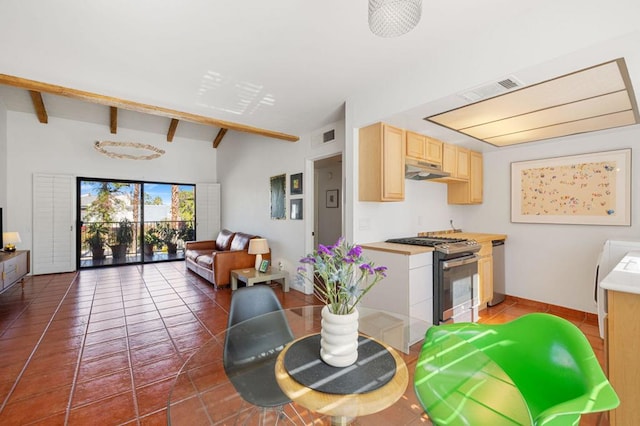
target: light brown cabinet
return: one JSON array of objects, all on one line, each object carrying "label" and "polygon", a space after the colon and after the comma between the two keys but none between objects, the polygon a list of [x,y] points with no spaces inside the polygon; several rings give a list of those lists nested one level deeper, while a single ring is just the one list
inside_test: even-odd
[{"label": "light brown cabinet", "polygon": [[5,252],[0,252],[0,292],[4,291],[23,278],[30,270],[30,252],[27,250],[20,250],[11,253]]},{"label": "light brown cabinet", "polygon": [[479,297],[478,304],[483,305],[490,301],[493,297],[493,265],[492,242],[489,241],[481,244],[481,249],[478,253],[479,258],[478,261],[478,268],[479,288],[478,293]]},{"label": "light brown cabinet", "polygon": [[466,181],[448,181],[448,204],[480,204],[483,200],[483,158],[481,153],[468,150],[466,156],[468,157],[469,169],[468,173],[469,177]]},{"label": "light brown cabinet", "polygon": [[446,182],[453,181],[468,181],[470,174],[470,150],[459,146],[444,143],[442,151],[443,151],[442,167],[445,172],[449,173],[449,177],[438,179],[437,180]]},{"label": "light brown cabinet", "polygon": [[433,138],[409,131],[406,131],[406,157],[428,162],[437,165],[441,165],[443,160],[443,142]]},{"label": "light brown cabinet", "polygon": [[359,201],[404,201],[405,185],[405,161],[406,139],[405,130],[382,123],[378,123],[360,129],[359,134]]},{"label": "light brown cabinet", "polygon": [[607,352],[608,376],[610,382],[620,399],[620,405],[614,410],[610,411],[610,425],[636,425],[640,416],[640,388],[638,384],[640,377],[640,361],[638,357],[640,350],[640,323],[637,316],[640,311],[640,295],[631,293],[608,290],[608,308],[605,350]]}]

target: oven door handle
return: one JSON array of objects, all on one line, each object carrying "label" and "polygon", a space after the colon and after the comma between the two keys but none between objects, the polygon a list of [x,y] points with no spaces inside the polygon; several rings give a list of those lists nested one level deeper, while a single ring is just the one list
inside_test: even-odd
[{"label": "oven door handle", "polygon": [[467,264],[476,263],[480,257],[474,254],[469,256],[442,262],[442,266],[443,270],[446,270],[455,267],[462,266]]}]

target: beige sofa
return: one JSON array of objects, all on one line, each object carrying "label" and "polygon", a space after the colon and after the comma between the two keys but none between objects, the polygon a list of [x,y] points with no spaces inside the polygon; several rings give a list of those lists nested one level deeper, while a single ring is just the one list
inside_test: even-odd
[{"label": "beige sofa", "polygon": [[[185,243],[185,255],[186,267],[213,284],[217,288],[230,285],[230,271],[235,269],[250,268],[255,266],[255,255],[248,254],[248,246],[251,239],[260,237],[240,232],[234,232],[223,228],[219,233],[216,240],[190,241]],[[263,255],[263,259],[270,260],[271,256],[267,253]]]}]

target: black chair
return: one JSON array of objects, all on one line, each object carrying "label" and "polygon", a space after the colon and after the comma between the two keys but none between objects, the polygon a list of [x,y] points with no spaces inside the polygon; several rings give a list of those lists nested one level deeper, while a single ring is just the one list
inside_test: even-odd
[{"label": "black chair", "polygon": [[[293,423],[282,407],[292,401],[280,390],[275,378],[275,364],[277,356],[294,337],[276,294],[269,286],[256,285],[240,288],[233,292],[224,347],[223,360],[225,371],[234,387],[244,400],[255,406],[260,408],[260,425],[268,414],[268,410],[275,410],[277,418],[287,417]],[[258,316],[263,316],[258,320],[248,321]]]}]

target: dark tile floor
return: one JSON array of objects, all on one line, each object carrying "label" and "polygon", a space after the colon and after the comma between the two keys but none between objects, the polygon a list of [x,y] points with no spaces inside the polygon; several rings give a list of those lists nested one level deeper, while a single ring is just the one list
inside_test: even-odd
[{"label": "dark tile floor", "polygon": [[[7,425],[166,425],[166,402],[173,379],[185,360],[213,335],[223,330],[226,324],[231,293],[229,289],[215,290],[211,285],[185,269],[183,261],[88,270],[77,273],[47,275],[26,278],[23,288],[18,284],[0,296],[0,424]],[[584,331],[602,362],[603,345],[593,316],[509,297],[506,302],[481,312],[481,322],[504,322],[529,312],[548,311],[572,320]],[[428,424],[410,386],[401,401],[384,412],[389,425]],[[285,308],[318,303],[313,298],[294,291],[282,293],[278,284],[274,286]],[[414,344],[411,354],[404,356],[410,371],[414,370],[419,346]],[[583,417],[582,425],[596,424],[596,416]]]}]

